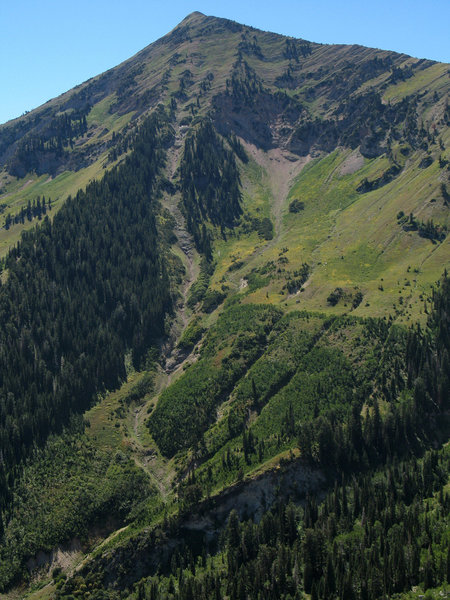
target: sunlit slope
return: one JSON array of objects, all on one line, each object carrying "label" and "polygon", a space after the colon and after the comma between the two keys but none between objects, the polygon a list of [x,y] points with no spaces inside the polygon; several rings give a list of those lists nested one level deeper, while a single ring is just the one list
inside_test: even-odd
[{"label": "sunlit slope", "polygon": [[[450,263],[450,253],[448,236],[440,240],[424,237],[418,229],[409,230],[407,219],[412,214],[417,223],[432,222],[444,232],[449,228],[449,211],[441,186],[446,177],[446,152],[436,155],[429,166],[423,167],[424,152],[413,153],[405,160],[400,172],[392,181],[368,192],[357,191],[363,180],[376,181],[390,168],[390,162],[385,156],[366,160],[358,152],[340,149],[328,155],[310,160],[304,166],[299,161],[300,174],[295,178],[285,197],[275,199],[279,187],[274,190],[266,170],[256,183],[254,178],[255,162],[245,168],[244,205],[249,214],[266,214],[272,206],[272,219],[276,226],[273,240],[263,241],[256,233],[219,243],[217,254],[218,265],[215,277],[217,287],[224,278],[235,286],[256,275],[272,275],[265,280],[260,278],[258,289],[251,291],[246,286],[242,290],[249,302],[266,302],[309,310],[318,309],[333,313],[352,312],[361,316],[382,316],[390,313],[406,320],[418,318],[424,311],[423,297],[428,295],[430,287]],[[309,278],[294,294],[285,289],[285,285],[301,267],[304,262],[310,266]],[[270,157],[255,154],[256,159],[270,168],[283,170],[287,161],[280,155],[275,167],[270,166]],[[342,297],[334,307],[326,300],[337,286],[343,290]],[[295,198],[303,203],[303,209],[296,213],[289,212],[289,206]],[[356,292],[362,292],[363,298],[356,308],[352,305]],[[296,171],[289,161],[288,168]]]},{"label": "sunlit slope", "polygon": [[[14,220],[27,205],[39,196],[50,197],[56,206],[121,159],[132,145],[137,125],[161,103],[172,110],[175,127],[188,127],[200,116],[211,115],[218,129],[227,134],[231,128],[246,141],[267,148],[288,148],[296,152],[300,145],[292,140],[297,127],[304,122],[333,117],[343,100],[374,91],[386,102],[397,103],[408,97],[418,97],[417,112],[422,115],[424,127],[433,128],[442,117],[448,85],[448,66],[395,53],[352,45],[323,45],[265,32],[230,21],[193,13],[170,33],[115,68],[93,78],[25,115],[0,127],[0,203],[1,207],[0,226],[5,224],[8,213]],[[234,80],[241,79],[245,70],[249,78],[249,93],[254,95],[250,108],[230,114],[226,99]],[[35,220],[25,220],[0,231],[0,253],[4,254],[20,236],[20,231],[34,225]]]}]

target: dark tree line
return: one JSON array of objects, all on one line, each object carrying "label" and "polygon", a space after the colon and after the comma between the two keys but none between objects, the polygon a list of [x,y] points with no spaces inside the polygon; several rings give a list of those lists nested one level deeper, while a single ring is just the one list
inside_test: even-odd
[{"label": "dark tree line", "polygon": [[45,171],[41,167],[46,161],[46,155],[62,157],[67,146],[73,148],[74,140],[86,133],[88,128],[86,115],[89,111],[89,106],[84,109],[62,114],[53,118],[43,131],[32,133],[20,140],[14,153],[8,163],[8,169],[11,174],[22,178],[28,172],[35,171],[40,174]]},{"label": "dark tree line", "polygon": [[[388,402],[386,410],[381,414],[376,395],[372,401],[372,406],[362,418],[360,402],[356,402],[350,416],[340,424],[332,413],[300,425],[298,429],[298,439],[303,455],[317,465],[334,468],[341,472],[348,473],[369,468],[420,451],[422,444],[439,434],[438,419],[450,406],[450,280],[445,272],[440,285],[433,293],[433,309],[425,328],[418,325],[411,328],[407,335],[404,357],[396,357],[394,352],[390,352],[386,360],[392,364],[390,372],[381,370],[376,384],[379,388],[379,396]],[[395,402],[402,390],[409,390],[409,398],[400,403]],[[380,329],[388,327],[382,321],[372,320],[373,327]],[[392,345],[395,349],[395,340],[386,338],[386,347]]]},{"label": "dark tree line", "polygon": [[239,55],[237,60],[234,64],[231,79],[227,79],[226,84],[226,95],[231,97],[236,108],[240,106],[253,106],[256,97],[264,92],[263,83],[251,66]]},{"label": "dark tree line", "polygon": [[411,213],[407,217],[402,210],[397,215],[397,224],[401,226],[404,231],[417,231],[420,237],[426,238],[432,240],[433,242],[437,241],[441,242],[446,238],[447,232],[447,227],[434,223],[433,219],[428,219],[426,222],[420,221]]},{"label": "dark tree line", "polygon": [[42,219],[42,217],[46,215],[47,211],[52,209],[51,198],[46,199],[44,195],[42,198],[38,196],[32,200],[28,200],[27,207],[23,206],[20,211],[14,215],[7,213],[5,220],[5,229],[8,230],[14,224],[24,224],[26,219],[31,222],[35,218]]},{"label": "dark tree line", "polygon": [[180,171],[180,180],[184,210],[187,222],[187,227],[192,234],[197,248],[204,253],[207,257],[211,257],[211,246],[208,232],[205,226],[205,222],[209,222],[213,225],[222,228],[231,227],[242,212],[241,205],[240,178],[233,151],[227,149],[215,131],[210,121],[203,121],[186,140]]},{"label": "dark tree line", "polygon": [[6,258],[7,280],[0,290],[0,504],[5,506],[8,486],[14,476],[14,469],[30,452],[34,445],[42,445],[51,432],[59,432],[68,422],[71,413],[87,410],[98,391],[116,388],[125,377],[124,354],[131,349],[135,365],[139,365],[152,341],[163,333],[164,316],[171,306],[168,277],[165,270],[155,217],[159,184],[159,174],[165,155],[163,148],[167,129],[163,116],[155,115],[143,125],[134,150],[124,163],[68,200],[51,222],[47,216],[37,228],[22,234],[21,240]]}]

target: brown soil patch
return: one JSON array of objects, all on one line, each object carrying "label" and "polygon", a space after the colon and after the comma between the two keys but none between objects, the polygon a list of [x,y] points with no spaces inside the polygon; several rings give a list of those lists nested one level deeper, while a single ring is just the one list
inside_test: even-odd
[{"label": "brown soil patch", "polygon": [[363,167],[364,163],[364,157],[360,153],[358,149],[354,150],[345,160],[342,164],[338,173],[342,176],[352,174],[359,170],[359,169]]}]

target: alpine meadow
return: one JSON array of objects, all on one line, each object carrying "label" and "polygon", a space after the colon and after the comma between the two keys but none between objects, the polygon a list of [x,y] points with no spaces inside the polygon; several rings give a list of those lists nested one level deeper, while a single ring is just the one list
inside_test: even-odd
[{"label": "alpine meadow", "polygon": [[166,35],[123,63],[0,127],[0,596],[6,600],[366,600],[447,598],[450,590],[450,244],[450,65],[357,45],[326,45],[284,36],[194,12]]}]

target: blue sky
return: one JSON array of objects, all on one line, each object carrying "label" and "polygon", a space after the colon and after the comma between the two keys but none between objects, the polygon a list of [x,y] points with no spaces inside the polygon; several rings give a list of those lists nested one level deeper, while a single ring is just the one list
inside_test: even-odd
[{"label": "blue sky", "polygon": [[189,13],[198,10],[206,14],[229,18],[262,29],[324,43],[355,43],[402,52],[415,56],[450,62],[450,43],[449,39],[450,5],[449,0],[378,0],[369,4],[361,0],[254,0],[228,0],[224,2],[201,0],[172,0],[168,2],[147,0],[0,0],[0,123],[16,117],[84,81],[118,64],[170,30]]}]

